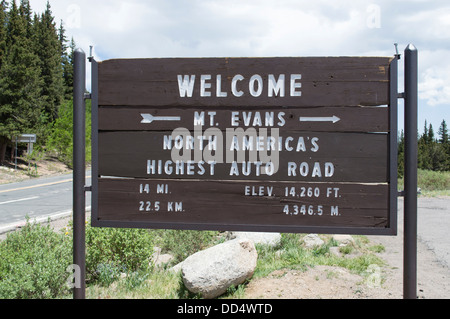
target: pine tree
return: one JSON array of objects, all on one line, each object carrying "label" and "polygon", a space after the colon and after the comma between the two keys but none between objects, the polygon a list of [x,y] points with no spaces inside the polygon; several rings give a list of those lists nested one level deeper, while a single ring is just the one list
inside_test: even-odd
[{"label": "pine tree", "polygon": [[441,124],[438,133],[440,138],[436,139],[432,124],[427,125],[425,120],[424,133],[420,137],[418,141],[418,168],[427,170],[442,171],[450,170],[450,144],[445,119]]},{"label": "pine tree", "polygon": [[429,164],[429,160],[427,154],[427,147],[428,129],[427,122],[425,119],[424,131],[422,135],[418,138],[418,159],[417,157],[418,163],[418,168],[423,169],[428,169]]},{"label": "pine tree", "polygon": [[74,53],[76,49],[76,44],[72,36],[70,44],[68,56],[69,58],[69,64],[68,64],[66,69],[65,70],[64,78],[67,89],[67,99],[72,99],[73,94],[74,78]]},{"label": "pine tree", "polygon": [[[6,27],[7,19],[7,14],[6,10],[7,8],[7,4],[5,0],[0,2],[0,75],[2,69],[3,59],[5,58],[6,54],[7,31]],[[0,132],[0,165],[4,162],[7,144],[9,139]],[[5,111],[4,107],[0,104],[0,122],[3,118],[3,112]]]},{"label": "pine tree", "polygon": [[426,143],[428,142],[428,130],[427,121],[425,120],[424,128],[424,132],[421,137],[420,140],[421,138],[423,142]]},{"label": "pine tree", "polygon": [[65,100],[70,100],[73,95],[73,59],[74,45],[75,47],[73,37],[69,48],[67,45],[67,40],[65,35],[65,31],[62,19],[61,21],[58,36],[60,44],[63,72]]},{"label": "pine tree", "polygon": [[7,14],[6,10],[7,8],[7,4],[5,0],[2,0],[0,4],[0,68],[1,70],[2,61],[6,51],[7,31],[6,27],[7,19]]},{"label": "pine tree", "polygon": [[439,142],[442,144],[446,144],[450,143],[448,131],[446,122],[443,120],[440,125],[438,133],[439,135]]},{"label": "pine tree", "polygon": [[439,135],[439,146],[443,155],[444,159],[442,164],[443,168],[442,170],[449,171],[450,169],[450,138],[449,136],[446,122],[443,120],[440,125],[438,133]]},{"label": "pine tree", "polygon": [[36,23],[35,29],[37,33],[36,53],[39,57],[41,70],[41,76],[43,80],[42,95],[45,103],[44,106],[44,113],[49,122],[53,122],[58,116],[58,109],[62,102],[64,97],[63,73],[60,42],[52,14],[49,2],[47,2],[47,6],[45,11]]},{"label": "pine tree", "polygon": [[432,142],[436,142],[435,141],[434,131],[431,123],[430,123],[428,131],[427,142],[429,144],[434,143]]},{"label": "pine tree", "polygon": [[26,37],[30,40],[33,36],[33,29],[32,12],[29,0],[21,0],[19,9],[19,13],[22,18],[26,21]]}]

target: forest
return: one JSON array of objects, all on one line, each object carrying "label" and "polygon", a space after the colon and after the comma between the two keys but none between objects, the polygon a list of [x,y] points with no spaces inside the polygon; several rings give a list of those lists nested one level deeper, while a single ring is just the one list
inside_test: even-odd
[{"label": "forest", "polygon": [[72,57],[75,46],[74,40],[68,41],[66,37],[63,21],[58,26],[52,13],[50,3],[47,2],[46,10],[42,14],[33,13],[29,0],[21,0],[19,5],[14,1],[3,0],[0,4],[0,164],[4,162],[7,148],[11,148],[13,137],[25,133],[32,133],[37,135],[38,146],[44,146],[48,143],[56,122],[60,117],[62,107],[72,98],[73,76],[73,68]]},{"label": "forest", "polygon": [[[437,171],[450,171],[450,140],[447,125],[445,120],[442,120],[438,130],[437,135],[434,132],[433,126],[425,121],[422,134],[418,134],[418,169]],[[402,131],[398,139],[398,173],[401,178],[403,176],[404,164],[404,145],[405,143],[403,131]]]},{"label": "forest", "polygon": [[[55,155],[70,167],[72,163],[73,53],[76,47],[74,38],[67,40],[63,21],[56,22],[48,1],[45,12],[38,14],[33,12],[29,0],[20,0],[19,6],[15,1],[2,0],[0,4],[0,166],[7,158],[12,159],[14,147],[13,139],[17,134],[37,134],[37,151]],[[436,171],[450,171],[450,145],[448,129],[444,119],[436,134],[431,124],[425,123],[422,134],[418,134],[418,169]],[[398,138],[398,167],[399,177],[403,175],[404,136],[402,131]],[[86,136],[90,137],[90,104],[88,100],[87,111]],[[87,138],[87,160],[89,161],[90,138]]]}]

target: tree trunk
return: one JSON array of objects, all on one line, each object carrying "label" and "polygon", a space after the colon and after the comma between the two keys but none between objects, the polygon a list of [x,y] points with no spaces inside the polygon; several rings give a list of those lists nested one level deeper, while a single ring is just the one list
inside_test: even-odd
[{"label": "tree trunk", "polygon": [[7,143],[8,139],[4,137],[0,137],[0,165],[4,165],[3,164],[5,160],[5,158]]}]

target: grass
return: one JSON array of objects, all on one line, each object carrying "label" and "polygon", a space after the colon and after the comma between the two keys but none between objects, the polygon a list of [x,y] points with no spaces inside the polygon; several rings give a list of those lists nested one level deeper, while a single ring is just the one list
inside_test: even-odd
[{"label": "grass", "polygon": [[[304,248],[301,244],[303,235],[299,234],[282,234],[282,239],[279,247],[271,247],[263,245],[257,245],[258,257],[257,267],[252,278],[264,278],[275,270],[286,269],[293,269],[304,271],[317,265],[323,265],[343,267],[364,277],[367,273],[367,269],[372,265],[382,266],[384,262],[375,254],[383,249],[379,246],[371,246],[366,236],[354,236],[356,242],[352,247],[352,253],[357,252],[350,257],[346,256],[337,256],[330,252],[330,248],[339,245],[328,235],[321,235],[325,242],[322,246],[311,249]],[[200,298],[199,296],[191,294],[184,287],[180,273],[176,273],[160,269],[153,269],[152,271],[125,275],[107,287],[99,285],[91,285],[86,289],[86,298],[141,299],[151,298],[156,299],[175,299]],[[235,287],[230,287],[226,293],[219,298],[223,299],[238,299],[245,298],[245,288],[248,282]],[[210,233],[205,238],[211,239]],[[192,236],[186,234],[182,236]],[[194,237],[199,236],[195,233]]]},{"label": "grass", "polygon": [[[356,250],[359,254],[352,258],[341,257],[331,253],[329,248],[339,246],[329,235],[321,235],[325,242],[322,246],[317,247],[313,249],[308,249],[301,246],[301,239],[304,235],[294,234],[282,234],[282,242],[280,247],[272,248],[265,246],[258,246],[258,264],[255,272],[254,277],[264,277],[273,271],[285,268],[305,271],[309,267],[313,267],[317,265],[337,266],[346,268],[356,273],[361,274],[366,270],[369,264],[383,265],[382,260],[376,256],[368,245],[368,242],[364,236],[353,236],[356,238],[354,246],[349,246],[352,252]],[[344,250],[343,255],[347,255]]]},{"label": "grass", "polygon": [[[444,196],[450,196],[450,172],[440,172],[418,169],[418,186],[421,190],[421,196],[429,197]],[[400,190],[404,189],[404,178],[398,179],[398,187]]]},{"label": "grass", "polygon": [[185,297],[188,293],[185,289],[180,274],[161,270],[155,270],[150,272],[140,272],[128,274],[122,277],[107,287],[104,287],[100,285],[92,285],[86,288],[86,298],[89,299],[180,299]]}]

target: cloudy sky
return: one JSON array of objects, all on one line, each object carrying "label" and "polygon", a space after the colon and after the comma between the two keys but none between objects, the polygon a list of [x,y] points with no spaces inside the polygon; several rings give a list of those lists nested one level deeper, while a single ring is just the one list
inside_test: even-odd
[{"label": "cloudy sky", "polygon": [[[394,42],[398,44],[401,55],[409,43],[415,44],[419,52],[419,130],[422,131],[425,119],[432,124],[436,134],[443,119],[450,125],[450,29],[450,0],[318,0],[314,1],[300,0],[131,0],[127,1],[111,0],[50,0],[52,11],[58,24],[62,18],[69,39],[73,36],[78,46],[88,53],[90,44],[94,47],[94,56],[98,61],[115,58],[190,57],[239,57],[307,56],[393,56],[395,52]],[[44,11],[47,0],[29,0],[35,13]],[[403,58],[399,65],[399,91],[403,90]],[[403,104],[400,100],[399,117],[403,118]],[[401,119],[398,128],[404,127]]]}]

